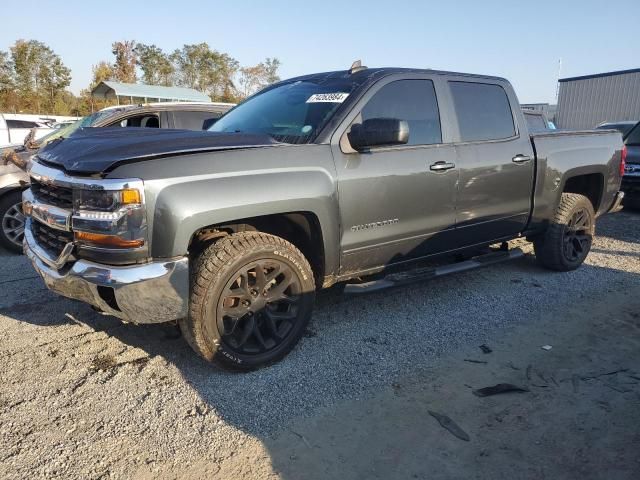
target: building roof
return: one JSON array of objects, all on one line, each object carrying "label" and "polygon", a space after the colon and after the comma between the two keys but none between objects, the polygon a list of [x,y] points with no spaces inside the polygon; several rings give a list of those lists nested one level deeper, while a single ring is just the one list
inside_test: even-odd
[{"label": "building roof", "polygon": [[133,84],[110,81],[102,81],[91,92],[92,96],[99,98],[131,97],[172,101],[210,102],[209,96],[194,89],[181,87],[170,87],[139,84]]},{"label": "building roof", "polygon": [[636,73],[640,73],[640,68],[633,69],[623,70],[617,71],[607,72],[582,76],[562,78],[557,81],[561,82],[567,82],[571,81],[591,79],[596,78],[613,76],[627,74]]}]

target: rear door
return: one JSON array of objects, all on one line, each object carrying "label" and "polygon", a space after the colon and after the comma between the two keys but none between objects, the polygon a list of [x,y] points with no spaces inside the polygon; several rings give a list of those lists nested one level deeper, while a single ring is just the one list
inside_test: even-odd
[{"label": "rear door", "polygon": [[457,125],[456,153],[460,176],[458,189],[456,223],[457,233],[456,246],[465,246],[515,235],[524,229],[530,214],[535,164],[534,154],[526,127],[517,124],[522,115],[515,115],[519,104],[507,82],[453,77],[447,81]]},{"label": "rear door", "polygon": [[[416,76],[411,78],[393,77],[380,81],[359,101],[332,139],[332,149],[337,169],[341,232],[341,271],[345,273],[385,266],[445,249],[455,229],[455,200],[458,171],[455,165],[455,148],[450,142],[449,122],[442,122],[437,93],[441,85],[434,78]],[[372,118],[393,118],[407,121],[409,126],[409,142],[405,145],[376,147],[364,152],[357,152],[350,147],[347,134],[352,125]]]}]

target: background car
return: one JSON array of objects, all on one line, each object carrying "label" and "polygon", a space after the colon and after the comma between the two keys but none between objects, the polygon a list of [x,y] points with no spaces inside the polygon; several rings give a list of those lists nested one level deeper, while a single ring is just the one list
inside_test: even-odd
[{"label": "background car", "polygon": [[620,122],[607,122],[598,126],[597,129],[613,129],[622,132],[624,143],[627,149],[626,164],[621,188],[625,195],[623,206],[634,209],[640,209],[640,121],[622,121]]},{"label": "background car", "polygon": [[62,116],[54,116],[27,114],[0,113],[0,149],[21,145],[24,141],[26,136],[35,128],[34,137],[37,138],[43,137],[52,131],[57,123],[72,123],[78,120],[78,117]]}]

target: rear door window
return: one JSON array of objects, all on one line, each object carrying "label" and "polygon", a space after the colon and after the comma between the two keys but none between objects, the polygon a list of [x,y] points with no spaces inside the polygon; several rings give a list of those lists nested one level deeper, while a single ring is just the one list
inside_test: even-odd
[{"label": "rear door window", "polygon": [[218,118],[220,118],[222,114],[217,112],[197,111],[173,111],[174,124],[174,128],[188,130],[205,130],[212,126]]},{"label": "rear door window", "polygon": [[505,139],[515,135],[515,128],[510,104],[506,93],[500,85],[468,82],[450,81],[449,84],[452,96],[462,142]]},{"label": "rear door window", "polygon": [[390,83],[382,87],[369,101],[361,111],[362,121],[374,118],[393,118],[407,121],[409,125],[409,140],[407,145],[424,145],[442,143],[442,138],[439,111],[433,82],[429,80],[398,80]]}]

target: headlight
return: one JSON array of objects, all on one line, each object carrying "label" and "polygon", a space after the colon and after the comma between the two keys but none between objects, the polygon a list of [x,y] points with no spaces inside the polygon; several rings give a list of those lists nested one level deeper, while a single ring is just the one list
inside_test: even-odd
[{"label": "headlight", "polygon": [[142,201],[140,192],[136,189],[126,189],[122,190],[76,190],[74,193],[74,202],[78,211],[114,212],[125,206],[132,205],[141,205]]},{"label": "headlight", "polygon": [[145,246],[147,241],[147,232],[146,215],[143,192],[135,187],[119,190],[104,190],[82,189],[74,190],[74,214],[72,220],[72,228],[74,232],[76,241],[80,247],[84,246],[114,249],[124,249],[139,248]]}]

